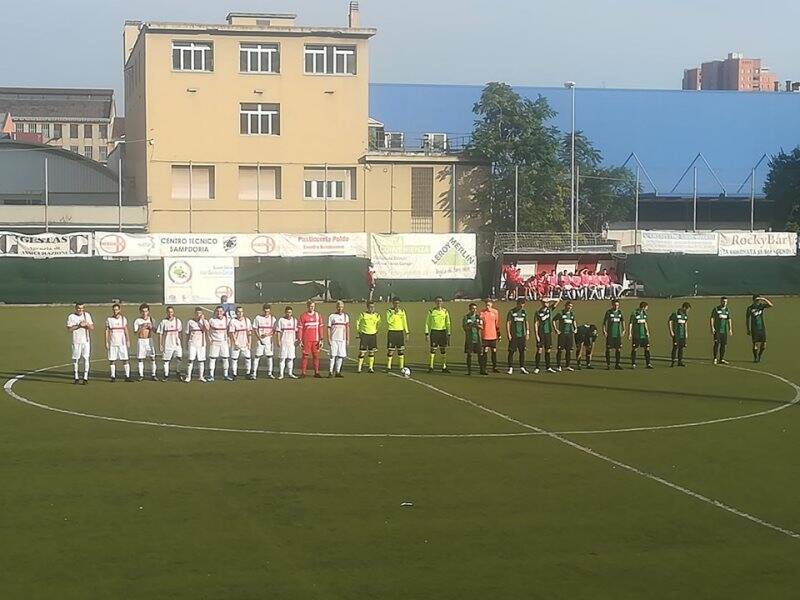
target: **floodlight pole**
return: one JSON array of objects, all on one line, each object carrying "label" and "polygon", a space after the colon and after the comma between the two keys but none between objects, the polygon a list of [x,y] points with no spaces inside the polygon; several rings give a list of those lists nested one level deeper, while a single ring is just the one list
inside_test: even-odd
[{"label": "floodlight pole", "polygon": [[260,233],[261,227],[261,215],[260,192],[260,162],[257,162],[256,169],[256,187],[257,197],[256,201],[257,211],[257,232]]},{"label": "floodlight pole", "polygon": [[697,168],[695,165],[693,168],[693,231],[696,232],[697,230],[697,200],[698,196],[697,191]]},{"label": "floodlight pole", "polygon": [[755,198],[755,168],[753,168],[751,172],[751,184],[750,207],[750,231],[753,232],[754,230],[754,220]]},{"label": "floodlight pole", "polygon": [[[574,227],[576,239],[578,238],[579,232],[579,217],[580,213],[579,209],[580,199],[580,168],[579,164],[576,168],[576,180],[575,187],[576,185],[575,196],[575,222]],[[579,240],[577,243],[579,244]]]},{"label": "floodlight pole", "polygon": [[571,211],[571,248],[574,252],[575,246],[575,232],[576,228],[575,215],[575,187],[576,183],[575,160],[575,140],[576,136],[575,121],[575,97],[576,83],[572,81],[564,82],[565,87],[571,90]]},{"label": "floodlight pole", "polygon": [[120,148],[120,154],[118,160],[118,230],[121,232],[123,228],[123,219],[122,215],[123,199],[123,170],[122,151]]},{"label": "floodlight pole", "polygon": [[49,185],[48,162],[48,158],[49,157],[45,156],[44,161],[44,216],[45,232],[49,232],[49,216],[48,212],[49,208]]},{"label": "floodlight pole", "polygon": [[188,215],[189,233],[192,233],[192,215],[193,187],[192,183],[193,175],[193,164],[191,160],[189,162],[189,180]]},{"label": "floodlight pole", "polygon": [[637,162],[635,187],[635,207],[634,240],[634,250],[635,252],[638,245],[639,233],[639,199],[640,194],[639,190],[640,186],[640,168]]}]

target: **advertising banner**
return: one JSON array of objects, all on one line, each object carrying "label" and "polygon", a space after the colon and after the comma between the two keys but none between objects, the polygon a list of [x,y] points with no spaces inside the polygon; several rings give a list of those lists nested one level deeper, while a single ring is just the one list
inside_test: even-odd
[{"label": "advertising banner", "polygon": [[476,239],[475,234],[373,234],[371,237],[370,250],[372,264],[377,278],[396,279],[474,279],[477,270]]},{"label": "advertising banner", "polygon": [[718,238],[716,232],[690,232],[668,231],[641,231],[640,236],[641,252],[646,253],[672,253],[695,254],[717,255]]},{"label": "advertising banner", "polygon": [[797,234],[785,232],[719,232],[719,256],[797,256]]},{"label": "advertising banner", "polygon": [[235,301],[235,271],[233,258],[211,258],[183,257],[164,259],[164,302],[174,304],[214,304],[218,303],[222,295],[227,295],[231,302]]},{"label": "advertising banner", "polygon": [[48,233],[29,235],[11,232],[0,232],[0,256],[45,259],[49,258],[70,257],[80,258],[92,256],[92,233],[72,233],[64,234]]},{"label": "advertising banner", "polygon": [[240,257],[263,256],[289,257],[330,256],[367,256],[367,233],[347,234],[168,234],[128,234],[113,232],[97,232],[95,236],[95,253],[101,256],[115,257],[161,258],[184,256],[215,257]]}]

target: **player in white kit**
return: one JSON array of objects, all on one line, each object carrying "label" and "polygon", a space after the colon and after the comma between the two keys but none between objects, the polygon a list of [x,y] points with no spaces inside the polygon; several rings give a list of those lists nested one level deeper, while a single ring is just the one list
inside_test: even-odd
[{"label": "player in white kit", "polygon": [[216,359],[221,357],[223,366],[223,374],[225,379],[229,380],[229,355],[228,333],[229,319],[225,316],[223,306],[217,306],[214,314],[208,321],[209,326],[208,335],[209,375],[207,381],[214,381]]},{"label": "player in white kit", "polygon": [[155,350],[153,343],[153,335],[154,325],[150,313],[150,308],[148,304],[144,303],[139,306],[140,317],[134,321],[133,330],[137,337],[137,357],[138,363],[139,381],[144,380],[144,367],[146,358],[151,360],[151,379],[155,382],[157,373]]},{"label": "player in white kit", "polygon": [[267,377],[274,380],[273,369],[274,339],[276,328],[277,320],[271,313],[271,304],[264,304],[262,308],[264,314],[256,316],[253,320],[253,327],[255,335],[255,344],[253,362],[250,378],[255,380],[257,376],[257,371],[261,357],[267,358]]},{"label": "player in white kit", "polygon": [[131,382],[130,374],[129,351],[129,336],[127,319],[121,313],[121,309],[120,304],[116,303],[112,305],[112,315],[106,319],[105,340],[108,358],[110,366],[110,382],[116,381],[116,362],[119,361],[123,363],[125,378],[125,382]]},{"label": "player in white kit", "polygon": [[292,316],[293,310],[291,306],[286,306],[284,316],[278,319],[277,324],[277,330],[279,338],[280,359],[278,379],[283,379],[285,370],[287,371],[290,378],[297,379],[297,376],[293,373],[293,369],[295,357],[296,345],[298,341],[298,324],[297,319]]},{"label": "player in white kit", "polygon": [[175,311],[173,306],[166,306],[166,318],[159,323],[157,331],[159,335],[159,346],[163,361],[163,367],[164,375],[162,381],[167,381],[170,374],[170,363],[173,358],[177,359],[175,372],[178,382],[182,380],[179,370],[180,362],[182,358],[182,352],[181,335],[183,327],[181,320],[175,316]]},{"label": "player in white kit", "polygon": [[252,323],[250,319],[244,315],[244,310],[242,306],[237,306],[235,310],[235,317],[229,321],[230,358],[232,379],[237,378],[239,357],[243,357],[245,362],[246,376],[250,379],[251,369],[251,347]]},{"label": "player in white kit", "polygon": [[328,321],[328,332],[330,347],[330,355],[329,378],[334,376],[339,378],[343,377],[341,371],[343,363],[347,355],[347,348],[350,338],[350,322],[349,315],[344,312],[344,304],[341,300],[336,302],[336,312],[330,315]]},{"label": "player in white kit", "polygon": [[[90,332],[94,330],[94,324],[91,315],[85,311],[84,303],[80,302],[75,304],[74,312],[67,316],[66,325],[67,330],[71,332],[72,342],[71,355],[73,363],[74,380],[73,384],[87,384],[90,366]],[[79,378],[79,362],[82,357],[84,361],[83,379]]]},{"label": "player in white kit", "polygon": [[209,327],[209,322],[205,319],[202,307],[196,307],[194,317],[187,321],[185,332],[186,334],[186,344],[188,352],[188,363],[186,371],[186,376],[184,380],[187,383],[191,381],[194,363],[198,362],[199,377],[199,381],[203,382],[207,381],[204,376],[205,367],[207,342],[206,338]]}]

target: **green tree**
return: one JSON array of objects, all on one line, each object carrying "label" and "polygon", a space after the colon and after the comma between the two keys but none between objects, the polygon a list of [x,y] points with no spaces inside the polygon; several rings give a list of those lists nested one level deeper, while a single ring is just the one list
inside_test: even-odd
[{"label": "green tree", "polygon": [[773,227],[778,230],[795,231],[800,230],[800,146],[788,153],[782,151],[777,155],[772,157],[769,162],[770,170],[767,176],[765,187],[767,199],[774,201],[773,218]]},{"label": "green tree", "polygon": [[477,116],[469,152],[492,165],[489,182],[476,191],[471,217],[479,230],[492,232],[514,230],[514,214],[515,168],[519,167],[519,229],[525,231],[566,231],[569,226],[569,218],[565,208],[565,198],[569,198],[569,172],[565,173],[559,154],[560,135],[557,129],[546,124],[556,115],[545,98],[540,96],[535,100],[523,98],[506,84],[494,82],[487,84],[473,110]]}]

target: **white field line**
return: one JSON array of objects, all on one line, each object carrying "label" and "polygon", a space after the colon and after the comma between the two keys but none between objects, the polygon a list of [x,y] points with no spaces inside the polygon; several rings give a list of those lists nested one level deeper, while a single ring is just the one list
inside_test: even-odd
[{"label": "white field line", "polygon": [[[573,441],[556,432],[551,432],[527,423],[473,401],[461,397],[416,379],[410,379],[415,383],[483,411],[532,431],[551,438],[561,443],[620,468],[655,482],[734,515],[741,517],[759,525],[795,539],[800,539],[800,533],[794,531],[769,522],[715,499],[706,496],[653,474],[646,472],[596,451],[589,447]],[[796,393],[795,404],[800,396],[800,387],[784,378],[773,374],[766,373],[792,386]],[[733,367],[741,370],[750,371],[754,370],[740,367]]]},{"label": "white field line", "polygon": [[[69,363],[42,368],[15,376],[4,384],[4,389],[7,394],[19,402],[48,411],[80,417],[105,421],[167,428],[230,433],[241,433],[306,437],[371,438],[429,438],[433,439],[462,438],[497,438],[543,436],[552,434],[565,435],[586,435],[636,432],[695,427],[758,417],[783,410],[800,402],[800,389],[791,382],[775,374],[741,367],[727,367],[734,369],[768,375],[789,385],[796,390],[795,397],[789,402],[768,410],[736,416],[678,424],[595,430],[573,430],[546,432],[542,430],[530,430],[522,432],[496,433],[433,433],[429,434],[374,432],[357,432],[349,433],[327,432],[310,432],[279,430],[231,428],[128,419],[69,410],[33,401],[15,392],[13,386],[28,375],[70,366]],[[411,378],[416,383],[427,386],[424,382]],[[440,393],[445,393],[437,388],[431,388]],[[99,359],[92,362],[103,362]],[[401,376],[392,373],[396,378]]]}]

